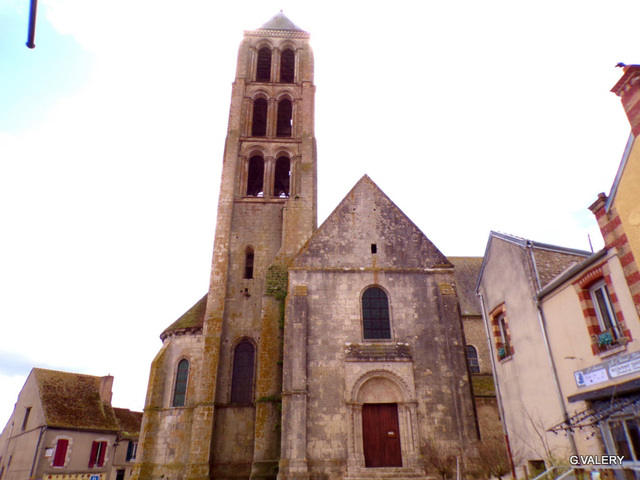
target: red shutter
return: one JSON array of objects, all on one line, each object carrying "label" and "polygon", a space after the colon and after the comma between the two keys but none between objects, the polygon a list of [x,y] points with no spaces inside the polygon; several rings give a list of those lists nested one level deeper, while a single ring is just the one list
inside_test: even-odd
[{"label": "red shutter", "polygon": [[107,441],[100,442],[99,458],[97,460],[97,466],[99,467],[103,467],[106,453],[107,445],[107,443]]},{"label": "red shutter", "polygon": [[92,444],[90,456],[88,465],[89,469],[94,467],[96,462],[96,458],[99,442],[94,441]]},{"label": "red shutter", "polygon": [[53,467],[64,467],[66,456],[69,441],[66,439],[58,439],[57,443],[53,463]]}]

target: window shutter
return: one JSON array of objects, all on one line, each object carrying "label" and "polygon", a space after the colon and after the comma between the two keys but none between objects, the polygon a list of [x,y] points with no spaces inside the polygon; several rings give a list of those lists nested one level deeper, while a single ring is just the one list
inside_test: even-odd
[{"label": "window shutter", "polygon": [[65,439],[59,439],[57,442],[54,458],[53,465],[55,467],[64,467],[69,440]]},{"label": "window shutter", "polygon": [[102,441],[104,442],[100,442],[99,456],[97,466],[99,467],[103,467],[106,453],[107,445],[107,441]]},{"label": "window shutter", "polygon": [[90,456],[88,466],[89,468],[93,468],[95,465],[99,442],[94,441],[92,444]]}]

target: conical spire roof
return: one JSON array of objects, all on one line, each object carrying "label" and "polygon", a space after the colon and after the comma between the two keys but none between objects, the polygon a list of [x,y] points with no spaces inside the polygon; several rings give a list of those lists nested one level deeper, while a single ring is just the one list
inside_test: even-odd
[{"label": "conical spire roof", "polygon": [[305,31],[299,27],[292,22],[281,10],[281,11],[274,16],[268,21],[259,28],[262,30],[280,30],[301,31]]}]

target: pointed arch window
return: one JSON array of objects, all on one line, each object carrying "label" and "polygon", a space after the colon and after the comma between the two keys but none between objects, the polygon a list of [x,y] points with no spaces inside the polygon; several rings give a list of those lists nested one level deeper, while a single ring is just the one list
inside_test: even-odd
[{"label": "pointed arch window", "polygon": [[265,136],[267,129],[267,123],[268,101],[262,98],[254,100],[253,108],[252,131],[252,136]]},{"label": "pointed arch window", "polygon": [[262,197],[264,194],[264,159],[260,156],[254,156],[250,158],[248,172],[246,196],[253,196]]},{"label": "pointed arch window", "polygon": [[292,133],[292,103],[289,99],[284,99],[278,102],[277,122],[277,126],[276,137],[291,137]]},{"label": "pointed arch window", "polygon": [[363,331],[364,339],[390,339],[391,335],[388,299],[386,294],[380,287],[370,287],[364,293],[362,297],[362,307]]},{"label": "pointed arch window", "polygon": [[189,361],[183,358],[178,364],[175,380],[174,393],[173,395],[172,406],[177,407],[181,407],[185,405],[186,397],[186,393],[188,380],[189,370]]},{"label": "pointed arch window", "polygon": [[287,198],[290,194],[290,159],[284,156],[277,158],[274,175],[274,197]]},{"label": "pointed arch window", "polygon": [[289,49],[285,49],[281,54],[280,69],[280,83],[294,83],[295,69],[295,54],[293,50]]},{"label": "pointed arch window", "polygon": [[272,56],[270,48],[264,47],[259,50],[257,59],[256,78],[256,82],[270,82],[271,78],[271,58]]},{"label": "pointed arch window", "polygon": [[248,341],[243,341],[234,348],[232,380],[231,403],[238,404],[248,404],[253,402],[253,387],[254,365],[255,350],[253,344]]},{"label": "pointed arch window", "polygon": [[254,278],[253,276],[254,262],[254,251],[252,247],[247,247],[245,251],[245,264],[244,279],[250,279]]}]

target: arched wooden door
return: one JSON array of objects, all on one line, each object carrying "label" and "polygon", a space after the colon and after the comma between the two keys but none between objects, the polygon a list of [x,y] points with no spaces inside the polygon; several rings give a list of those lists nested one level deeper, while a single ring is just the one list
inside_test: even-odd
[{"label": "arched wooden door", "polygon": [[362,409],[363,441],[363,446],[365,461],[365,467],[369,468],[382,467],[402,467],[402,460],[398,416],[398,407],[396,403],[384,404],[363,404]]}]

